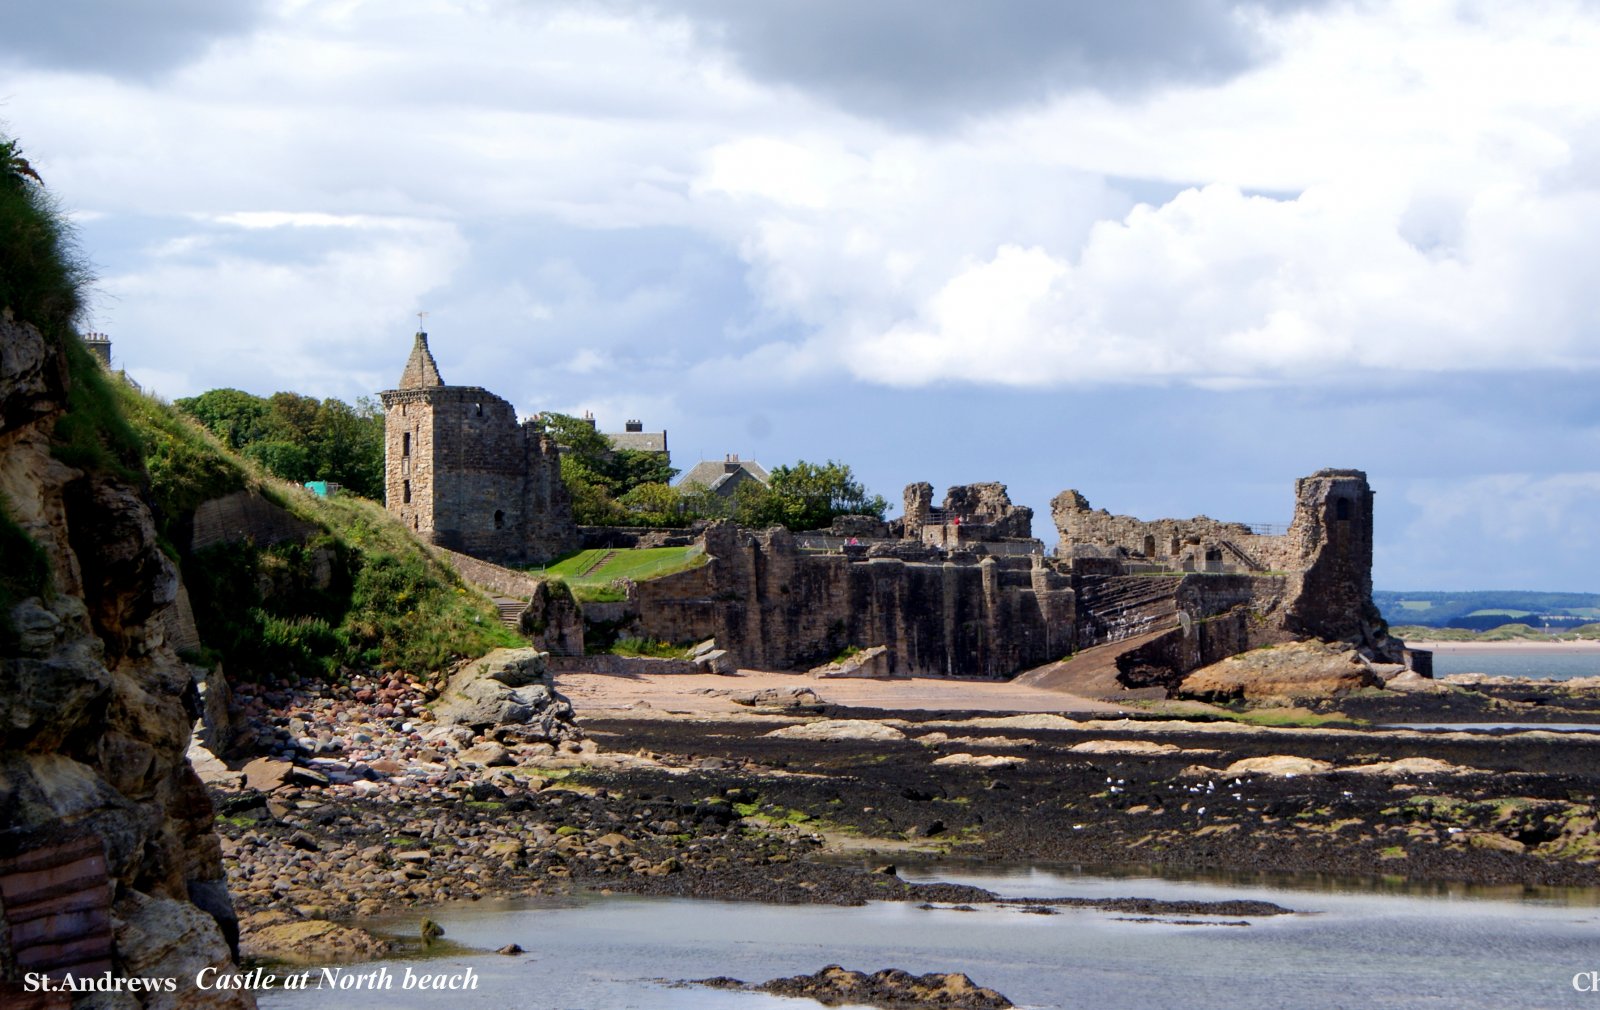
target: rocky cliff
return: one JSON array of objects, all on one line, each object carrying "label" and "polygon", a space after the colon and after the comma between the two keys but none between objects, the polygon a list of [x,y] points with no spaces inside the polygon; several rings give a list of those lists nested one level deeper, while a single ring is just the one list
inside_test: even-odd
[{"label": "rocky cliff", "polygon": [[175,989],[94,995],[94,1006],[253,1007],[249,995],[201,991],[193,984],[200,968],[230,965],[234,922],[207,795],[184,756],[199,707],[190,668],[174,653],[171,630],[193,625],[178,606],[181,585],[177,569],[163,550],[135,467],[69,465],[60,459],[51,437],[70,404],[77,414],[97,392],[83,370],[98,368],[81,352],[4,311],[0,319],[0,498],[7,530],[5,569],[37,565],[40,579],[9,582],[0,623],[0,981],[5,1006],[65,1006],[59,997],[20,993],[16,983],[31,972],[174,981]]}]

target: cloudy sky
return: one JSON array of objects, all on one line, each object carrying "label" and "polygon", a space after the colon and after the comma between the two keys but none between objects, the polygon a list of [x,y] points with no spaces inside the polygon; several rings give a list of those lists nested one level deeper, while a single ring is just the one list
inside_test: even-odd
[{"label": "cloudy sky", "polygon": [[222,386],[354,398],[394,385],[422,310],[446,381],[492,388],[523,410],[593,411],[609,429],[632,417],[668,430],[676,464],[736,451],[768,463],[839,458],[894,502],[905,482],[1005,481],[1049,539],[1048,499],[1067,486],[1115,512],[1286,522],[1294,478],[1328,465],[1367,469],[1379,495],[1378,587],[1600,589],[1600,4],[1589,3],[1359,2],[832,0],[233,0],[54,0],[7,12],[0,36],[0,117],[74,218],[100,280],[89,327],[110,333],[121,365],[168,398]]}]

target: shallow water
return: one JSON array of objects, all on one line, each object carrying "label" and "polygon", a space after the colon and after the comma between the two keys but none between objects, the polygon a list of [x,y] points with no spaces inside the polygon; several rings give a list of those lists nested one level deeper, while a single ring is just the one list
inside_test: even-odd
[{"label": "shallow water", "polygon": [[1560,652],[1508,648],[1504,651],[1490,650],[1476,650],[1457,652],[1437,651],[1433,658],[1433,673],[1437,677],[1460,673],[1481,673],[1493,676],[1509,676],[1561,680],[1600,675],[1600,651]]},{"label": "shallow water", "polygon": [[[1216,1008],[1485,1008],[1595,1005],[1600,996],[1573,990],[1572,975],[1600,967],[1600,899],[1590,890],[1531,900],[1381,894],[1338,887],[1320,890],[1142,878],[1059,876],[1032,870],[981,875],[949,868],[902,872],[909,879],[944,879],[973,883],[1010,896],[1082,895],[1204,899],[1261,898],[1298,910],[1296,915],[1253,919],[1242,928],[1230,917],[1187,919],[1204,925],[1128,921],[1121,914],[1069,909],[1046,917],[1008,908],[965,912],[885,902],[864,907],[782,906],[623,897],[592,897],[561,905],[446,908],[434,914],[456,942],[489,949],[514,941],[532,953],[517,959],[487,954],[429,960],[419,970],[438,972],[472,967],[481,978],[475,992],[440,994],[389,990],[261,994],[265,1010],[307,1008],[540,1007],[572,1010],[797,1007],[812,1005],[760,995],[668,986],[659,980],[729,975],[751,981],[814,971],[831,962],[862,970],[962,971],[1025,1006],[1141,1010]],[[396,975],[414,961],[389,962]]]}]

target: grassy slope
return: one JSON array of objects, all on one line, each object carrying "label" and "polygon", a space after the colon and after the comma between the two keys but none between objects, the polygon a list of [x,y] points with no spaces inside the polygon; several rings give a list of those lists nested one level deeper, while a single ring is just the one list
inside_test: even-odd
[{"label": "grassy slope", "polygon": [[[573,586],[603,585],[622,578],[643,581],[695,568],[705,563],[704,554],[696,547],[678,547],[648,548],[610,552],[603,550],[586,550],[570,556],[548,567],[543,574],[560,579]],[[615,555],[607,562],[590,571],[593,565],[608,553]]]},{"label": "grassy slope", "polygon": [[321,530],[307,542],[259,548],[249,544],[223,545],[180,558],[206,646],[220,654],[231,674],[269,675],[284,672],[331,673],[341,667],[401,668],[419,672],[442,668],[458,658],[479,655],[496,647],[524,643],[501,624],[491,602],[466,586],[378,504],[349,496],[326,500],[263,474],[254,464],[230,452],[214,436],[169,406],[113,381],[116,412],[130,423],[147,467],[160,530],[168,538],[203,501],[249,487]]}]

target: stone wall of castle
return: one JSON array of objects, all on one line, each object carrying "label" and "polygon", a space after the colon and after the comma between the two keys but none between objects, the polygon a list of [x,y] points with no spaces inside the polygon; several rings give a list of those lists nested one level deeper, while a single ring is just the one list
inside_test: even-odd
[{"label": "stone wall of castle", "polygon": [[1374,521],[1374,496],[1363,471],[1326,469],[1296,481],[1293,519],[1285,535],[1257,536],[1245,524],[1221,522],[1202,516],[1187,520],[1144,521],[1093,509],[1077,490],[1064,491],[1052,501],[1052,515],[1062,538],[1059,553],[1068,555],[1085,549],[1108,552],[1132,561],[1148,560],[1182,570],[1204,570],[1213,559],[1232,570],[1281,576],[1281,590],[1271,606],[1255,605],[1257,612],[1271,612],[1273,627],[1282,635],[1357,642],[1379,656],[1397,656],[1401,644],[1388,639],[1370,595]]},{"label": "stone wall of castle", "polygon": [[718,523],[705,532],[706,566],[678,575],[643,583],[636,589],[639,624],[645,635],[672,641],[693,641],[713,637],[743,665],[775,669],[807,668],[833,658],[847,647],[886,646],[895,675],[1005,676],[1071,652],[1075,625],[1074,596],[1068,576],[1027,558],[925,563],[892,558],[802,554],[787,530],[752,531]]},{"label": "stone wall of castle", "polygon": [[1286,616],[1286,627],[1295,634],[1326,639],[1360,640],[1376,648],[1385,648],[1381,618],[1371,598],[1374,525],[1374,495],[1362,470],[1324,470],[1297,481],[1295,515],[1286,539],[1299,556],[1293,595]]},{"label": "stone wall of castle", "polygon": [[[1069,549],[1067,558],[979,557],[967,551],[939,552],[917,541],[819,555],[800,552],[787,530],[751,531],[721,523],[705,531],[706,566],[634,587],[628,607],[638,634],[682,643],[714,637],[744,665],[777,669],[806,668],[830,659],[848,646],[889,648],[891,669],[899,675],[1008,676],[1094,645],[1138,637],[1147,641],[1125,657],[1124,686],[1171,686],[1188,670],[1261,645],[1307,636],[1355,641],[1377,658],[1395,654],[1400,644],[1387,640],[1371,604],[1372,494],[1361,472],[1326,470],[1296,482],[1295,520],[1283,536],[1254,536],[1246,526],[1207,519],[1144,521],[1093,511],[1076,491],[1057,496],[1055,513]],[[1146,536],[1178,541],[1178,560],[1204,560],[1206,551],[1232,545],[1228,573],[1195,573],[1181,578],[1129,574],[1129,562],[1145,559]],[[908,515],[937,519],[927,484],[907,488]]]},{"label": "stone wall of castle", "polygon": [[382,393],[386,414],[386,505],[423,539],[451,550],[504,563],[538,563],[575,549],[578,539],[565,486],[560,479],[559,449],[536,423],[520,423],[512,404],[480,387],[443,385],[423,334],[419,335],[399,389]]},{"label": "stone wall of castle", "polygon": [[1015,505],[1010,501],[1006,484],[985,482],[950,487],[941,505],[936,508],[932,502],[932,486],[924,481],[907,485],[904,491],[904,517],[901,523],[902,537],[945,549],[959,549],[970,544],[1031,540],[1033,511],[1030,507]]},{"label": "stone wall of castle", "polygon": [[1093,509],[1083,494],[1071,489],[1062,492],[1051,501],[1052,517],[1060,536],[1060,554],[1071,554],[1075,548],[1095,548],[1178,570],[1204,570],[1208,563],[1234,569],[1260,571],[1286,571],[1298,567],[1301,547],[1282,535],[1258,535],[1247,524],[1221,521],[1202,516],[1182,520],[1174,519],[1143,520]]},{"label": "stone wall of castle", "polygon": [[386,392],[383,396],[386,413],[385,448],[385,500],[387,508],[398,516],[405,525],[420,535],[435,528],[434,476],[433,407],[427,390],[411,389]]}]

